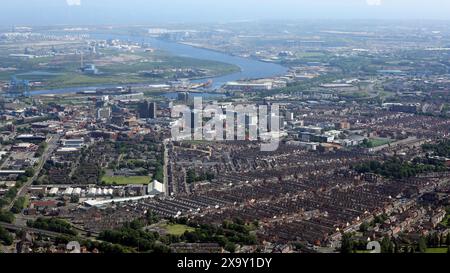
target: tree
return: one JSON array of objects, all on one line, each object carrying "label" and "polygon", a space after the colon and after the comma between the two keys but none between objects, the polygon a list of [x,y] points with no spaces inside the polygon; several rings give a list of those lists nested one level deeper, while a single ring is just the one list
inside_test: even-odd
[{"label": "tree", "polygon": [[79,196],[75,195],[73,195],[70,200],[71,203],[78,203],[79,201]]},{"label": "tree", "polygon": [[34,169],[32,168],[27,168],[25,172],[25,176],[28,177],[32,177],[35,173]]},{"label": "tree", "polygon": [[15,218],[14,214],[8,211],[6,211],[0,210],[0,222],[13,223],[15,219]]},{"label": "tree", "polygon": [[13,238],[11,234],[5,229],[1,226],[0,227],[0,241],[4,243],[4,244],[9,246],[10,245],[13,243]]},{"label": "tree", "polygon": [[236,250],[236,244],[232,242],[228,242],[225,246],[225,250],[231,253],[234,253]]},{"label": "tree", "polygon": [[445,241],[445,238],[443,233],[441,233],[439,240],[439,246],[440,246],[444,245]]},{"label": "tree", "polygon": [[352,253],[353,251],[353,243],[351,239],[351,235],[349,234],[343,234],[341,245],[341,247],[340,252],[345,254]]},{"label": "tree", "polygon": [[158,181],[160,182],[164,181],[164,172],[163,165],[159,163],[157,163],[155,169],[156,169],[155,173],[153,177],[153,179]]},{"label": "tree", "polygon": [[39,218],[34,221],[32,220],[28,220],[27,222],[27,226],[29,227],[46,230],[65,234],[75,236],[77,235],[77,232],[73,229],[72,228],[71,224],[63,220],[56,218],[44,219],[46,218]]},{"label": "tree", "polygon": [[35,154],[35,157],[41,157],[44,153],[47,147],[47,143],[46,142],[42,142],[39,146],[38,149]]},{"label": "tree", "polygon": [[400,253],[400,248],[397,242],[394,242],[394,253]]},{"label": "tree", "polygon": [[21,212],[25,207],[26,199],[25,197],[19,197],[14,203],[12,209],[11,207],[11,212],[15,214],[17,214]]},{"label": "tree", "polygon": [[435,247],[438,247],[440,243],[439,236],[437,233],[434,233],[433,236],[433,245],[431,246]]},{"label": "tree", "polygon": [[146,218],[148,226],[149,225],[151,225],[159,222],[160,220],[158,216],[154,213],[151,211],[147,211]]},{"label": "tree", "polygon": [[359,232],[366,232],[370,226],[369,223],[365,222],[363,222],[360,226],[359,230],[361,231]]},{"label": "tree", "polygon": [[186,183],[190,184],[195,182],[196,180],[196,175],[195,170],[191,169],[187,171],[186,176]]},{"label": "tree", "polygon": [[381,243],[381,253],[392,253],[393,251],[393,246],[391,241],[388,237],[384,237]]},{"label": "tree", "polygon": [[424,253],[426,252],[427,248],[426,239],[423,237],[422,236],[419,240],[418,248],[419,252]]}]

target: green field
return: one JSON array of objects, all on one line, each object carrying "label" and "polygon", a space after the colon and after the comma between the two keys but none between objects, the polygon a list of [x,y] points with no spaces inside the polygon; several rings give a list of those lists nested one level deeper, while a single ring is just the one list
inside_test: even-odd
[{"label": "green field", "polygon": [[378,147],[384,145],[389,144],[391,141],[387,139],[374,139],[370,140],[370,142],[373,146],[374,147]]},{"label": "green field", "polygon": [[369,250],[356,250],[355,253],[360,254],[371,254],[371,251]]},{"label": "green field", "polygon": [[122,176],[105,176],[101,181],[107,184],[125,185],[132,184],[149,184],[150,182],[150,177],[148,176],[132,176],[128,177]]},{"label": "green field", "polygon": [[[438,254],[447,253],[448,249],[445,247],[441,247],[443,248],[428,248],[425,253],[436,254]],[[368,250],[356,250],[356,253],[361,254],[368,254],[371,252]]]},{"label": "green field", "polygon": [[426,253],[438,254],[438,253],[440,254],[449,252],[447,251],[449,250],[445,247],[441,247],[443,248],[428,248],[426,251]]},{"label": "green field", "polygon": [[24,208],[28,208],[28,207],[30,204],[30,198],[27,194],[25,197]]},{"label": "green field", "polygon": [[194,228],[186,226],[187,225],[173,224],[167,224],[161,227],[165,229],[166,229],[168,234],[179,236],[184,234],[187,231],[191,232],[195,230]]}]

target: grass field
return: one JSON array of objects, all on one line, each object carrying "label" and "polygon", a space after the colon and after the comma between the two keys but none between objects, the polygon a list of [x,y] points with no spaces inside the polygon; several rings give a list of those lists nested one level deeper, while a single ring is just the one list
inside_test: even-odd
[{"label": "grass field", "polygon": [[179,236],[185,233],[185,231],[190,231],[190,232],[195,230],[194,228],[186,226],[187,225],[173,224],[167,224],[161,227],[165,229],[166,229],[168,234]]},{"label": "grass field", "polygon": [[448,249],[445,247],[441,247],[443,248],[428,248],[426,251],[426,253],[431,253],[435,254],[440,253],[440,254],[445,253],[447,253]]},{"label": "grass field", "polygon": [[384,139],[373,139],[369,141],[371,142],[369,143],[372,143],[372,146],[375,147],[381,146],[387,144],[391,142],[390,140]]},{"label": "grass field", "polygon": [[[441,247],[443,248],[428,248],[425,253],[436,254],[448,253],[447,252],[447,248],[445,247]],[[368,250],[356,250],[356,253],[361,254],[368,254],[371,252]]]},{"label": "grass field", "polygon": [[150,177],[146,176],[135,176],[131,177],[119,176],[104,176],[102,180],[104,183],[109,184],[125,185],[132,184],[149,184],[150,182]]},{"label": "grass field", "polygon": [[371,251],[369,250],[355,250],[355,253],[360,254],[371,254]]},{"label": "grass field", "polygon": [[30,204],[30,198],[27,194],[25,197],[24,208],[28,208],[28,207]]}]

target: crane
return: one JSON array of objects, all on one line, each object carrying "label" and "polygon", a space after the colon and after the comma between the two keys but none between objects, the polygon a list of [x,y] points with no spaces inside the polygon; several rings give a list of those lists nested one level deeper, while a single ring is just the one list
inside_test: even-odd
[{"label": "crane", "polygon": [[30,96],[30,89],[29,91],[30,86],[30,82],[27,80],[22,80],[18,79],[14,76],[12,76],[7,94],[12,97],[25,96],[25,97]]}]

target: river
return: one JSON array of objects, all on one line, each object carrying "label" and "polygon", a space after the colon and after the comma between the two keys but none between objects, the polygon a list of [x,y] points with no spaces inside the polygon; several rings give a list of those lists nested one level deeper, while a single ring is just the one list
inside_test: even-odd
[{"label": "river", "polygon": [[[213,88],[219,88],[227,82],[245,79],[254,79],[285,75],[288,69],[280,65],[226,54],[211,50],[201,48],[179,43],[148,37],[128,36],[101,34],[90,35],[91,38],[104,40],[115,39],[125,40],[138,43],[145,43],[150,45],[150,47],[166,51],[176,56],[221,62],[236,65],[242,70],[236,73],[210,78],[199,80],[197,81],[213,80]],[[118,85],[99,85],[101,86],[75,87],[47,90],[31,91],[32,95],[52,94],[73,93],[88,90],[94,90],[100,88],[105,88],[114,87]],[[146,86],[142,84],[130,85],[133,86]]]}]

